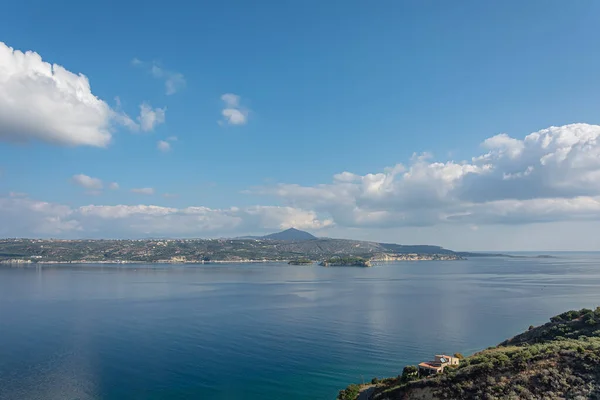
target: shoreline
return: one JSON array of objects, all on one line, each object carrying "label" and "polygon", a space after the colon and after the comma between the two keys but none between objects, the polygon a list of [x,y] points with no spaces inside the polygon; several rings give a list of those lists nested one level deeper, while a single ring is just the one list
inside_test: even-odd
[{"label": "shoreline", "polygon": [[[257,260],[253,259],[245,260],[212,260],[208,261],[198,260],[192,260],[188,261],[182,260],[163,260],[149,261],[127,260],[75,260],[71,261],[16,259],[10,259],[8,260],[0,260],[0,264],[13,265],[27,265],[40,264],[44,265],[65,264],[159,264],[171,264],[176,265],[195,264],[199,265],[210,264],[228,264],[284,263],[288,263],[295,260],[289,259],[279,259],[275,260],[263,259]],[[411,257],[385,258],[374,258],[369,260],[370,262],[383,263],[414,261],[456,261],[466,259],[461,257],[450,257],[444,256],[443,258],[433,257],[429,255],[425,255],[415,256],[411,255]],[[319,261],[314,261],[306,266],[317,265]]]}]

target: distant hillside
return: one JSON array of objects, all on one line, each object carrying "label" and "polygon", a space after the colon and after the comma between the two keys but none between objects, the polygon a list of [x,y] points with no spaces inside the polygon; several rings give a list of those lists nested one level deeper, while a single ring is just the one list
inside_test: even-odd
[{"label": "distant hillside", "polygon": [[[207,239],[113,240],[60,240],[10,239],[0,240],[0,262],[12,262],[16,261],[31,262],[179,262],[209,262],[220,261],[239,262],[255,260],[285,261],[305,258],[314,261],[318,261],[335,256],[346,257],[359,257],[377,260],[462,259],[451,251],[437,246],[408,246],[342,239],[318,239],[304,232],[294,230],[268,236],[272,238]],[[406,259],[401,255],[410,255]]]},{"label": "distant hillside", "polygon": [[[418,379],[410,373],[380,381],[374,380],[375,386],[368,389],[371,400],[492,399],[600,399],[600,306],[594,311],[587,309],[566,312],[552,318],[550,322],[538,327],[530,327],[528,331],[462,360],[458,368],[446,368],[443,373],[430,378]],[[362,386],[352,385],[340,393],[339,399],[355,400]],[[414,368],[407,367],[405,371],[414,371]]]},{"label": "distant hillside", "polygon": [[289,229],[276,233],[271,234],[261,237],[261,239],[274,240],[291,241],[295,241],[312,240],[317,238],[310,233],[293,228],[289,228]]}]

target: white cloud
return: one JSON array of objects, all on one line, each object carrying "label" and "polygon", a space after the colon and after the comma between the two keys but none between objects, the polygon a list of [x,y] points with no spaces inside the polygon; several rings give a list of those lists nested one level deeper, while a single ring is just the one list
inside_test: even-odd
[{"label": "white cloud", "polygon": [[164,80],[165,86],[165,91],[166,95],[172,95],[186,87],[186,81],[184,75],[178,72],[166,70],[155,62],[145,62],[135,58],[132,61],[132,65],[145,69],[155,78]]},{"label": "white cloud", "polygon": [[76,184],[87,189],[95,190],[99,190],[103,188],[103,183],[100,179],[91,177],[87,175],[83,174],[77,174],[72,177],[72,181]]},{"label": "white cloud", "polygon": [[145,187],[147,188],[135,188],[131,189],[131,192],[134,193],[147,195],[151,195],[154,194],[154,189],[149,187]]},{"label": "white cloud", "polygon": [[109,184],[109,189],[114,190],[118,190],[119,188],[119,184],[117,182],[113,182]]},{"label": "white cloud", "polygon": [[502,134],[486,139],[482,145],[488,152],[463,162],[434,162],[429,154],[415,155],[408,166],[400,164],[376,173],[361,175],[345,172],[335,175],[331,183],[312,186],[302,186],[294,184],[282,184],[257,190],[258,193],[277,196],[295,207],[311,209],[330,215],[338,225],[349,227],[380,227],[429,226],[443,224],[514,224],[585,219],[600,219],[598,201],[600,194],[600,125],[573,124],[545,129],[518,139]]},{"label": "white cloud", "polygon": [[162,152],[167,152],[171,150],[171,146],[169,142],[161,140],[160,139],[157,143],[157,148]]},{"label": "white cloud", "polygon": [[119,205],[113,206],[91,205],[75,208],[23,198],[0,198],[0,236],[8,237],[39,236],[72,237],[136,237],[148,235],[187,236],[218,236],[227,234],[282,229],[293,226],[303,229],[313,230],[331,226],[331,220],[320,220],[314,212],[296,209],[289,207],[257,206],[242,208],[213,209],[205,207],[174,208],[151,205]]},{"label": "white cloud", "polygon": [[10,198],[0,198],[0,237],[24,237],[53,236],[63,234],[72,234],[81,229],[77,220],[71,218],[73,211],[70,207],[62,205],[38,201],[31,200],[27,198],[14,197]]},{"label": "white cloud", "polygon": [[240,96],[230,93],[226,93],[221,96],[221,100],[225,103],[226,107],[231,108],[235,108],[239,107],[240,101]]},{"label": "white cloud", "polygon": [[225,106],[221,113],[224,118],[218,123],[222,124],[235,125],[243,125],[247,123],[248,116],[249,112],[246,108],[240,106],[240,96],[230,93],[221,95],[221,100],[224,102]]},{"label": "white cloud", "polygon": [[27,193],[21,192],[11,192],[13,191],[9,192],[9,197],[27,197]]},{"label": "white cloud", "polygon": [[236,109],[231,109],[230,108],[222,110],[222,114],[226,123],[230,125],[242,125],[246,123],[247,119],[247,114],[246,114],[240,110]]},{"label": "white cloud", "polygon": [[148,103],[144,103],[140,105],[140,114],[137,120],[140,122],[140,126],[143,131],[150,131],[154,129],[158,124],[164,123],[165,119],[166,108],[152,108]]},{"label": "white cloud", "polygon": [[15,50],[0,41],[0,140],[15,142],[41,141],[57,145],[106,147],[112,140],[113,132],[119,125],[133,131],[150,130],[157,124],[164,122],[165,109],[153,109],[144,103],[141,107],[140,124],[131,119],[121,108],[121,98],[115,97],[116,110],[92,93],[89,81],[85,75],[74,73],[59,65],[48,63],[36,52]]},{"label": "white cloud", "polygon": [[103,147],[108,145],[111,140],[111,123],[113,119],[113,112],[109,106],[93,94],[87,77],[81,74],[72,73],[60,65],[44,62],[39,54],[31,51],[23,52],[13,49],[0,41],[0,139],[19,142],[38,140],[56,144],[73,146],[84,145]]}]

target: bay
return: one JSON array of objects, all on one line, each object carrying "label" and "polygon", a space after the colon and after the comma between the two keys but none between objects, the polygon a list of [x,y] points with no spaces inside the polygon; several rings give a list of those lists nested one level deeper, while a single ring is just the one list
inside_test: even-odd
[{"label": "bay", "polygon": [[86,265],[0,266],[0,399],[108,399],[334,399],[338,391],[353,382],[400,374],[403,366],[431,358],[434,354],[459,352],[467,354],[492,345],[564,311],[600,305],[600,256],[595,253],[556,253],[557,258],[475,258],[459,261],[381,263],[371,268],[300,266],[273,263],[257,264],[177,265]]}]

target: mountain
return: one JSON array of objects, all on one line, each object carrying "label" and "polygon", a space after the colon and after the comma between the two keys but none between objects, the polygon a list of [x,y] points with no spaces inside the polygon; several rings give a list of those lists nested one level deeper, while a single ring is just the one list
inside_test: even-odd
[{"label": "mountain", "polygon": [[310,233],[293,228],[288,229],[281,232],[271,234],[261,237],[261,239],[273,240],[292,241],[296,241],[313,240],[317,238]]},{"label": "mountain", "polygon": [[372,400],[475,399],[600,399],[600,306],[594,310],[586,309],[566,312],[551,318],[550,322],[538,327],[531,326],[527,331],[501,343],[461,360],[458,367],[445,367],[443,373],[419,380],[415,375],[416,366],[407,366],[401,376],[380,380],[374,379],[372,385],[352,385],[340,392],[338,399],[349,400],[358,398],[358,393],[362,391]]}]

